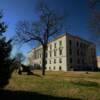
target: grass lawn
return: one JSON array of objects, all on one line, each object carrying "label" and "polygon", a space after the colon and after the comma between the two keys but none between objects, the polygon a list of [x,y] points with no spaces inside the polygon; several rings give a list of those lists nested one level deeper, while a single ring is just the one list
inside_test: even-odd
[{"label": "grass lawn", "polygon": [[[71,99],[80,100],[100,100],[100,72],[89,72],[87,75],[86,72],[51,72],[47,71],[45,76],[42,76],[40,71],[34,71],[34,75],[29,76],[25,74],[21,75],[18,75],[15,71],[13,74],[11,80],[10,78],[10,83],[5,88],[5,90],[10,91],[16,91],[18,93],[17,91],[21,92],[22,91],[26,93],[26,94],[31,93],[31,94],[33,93],[40,94],[44,96],[50,96],[48,100],[73,100]],[[41,95],[36,95],[39,96]]]}]

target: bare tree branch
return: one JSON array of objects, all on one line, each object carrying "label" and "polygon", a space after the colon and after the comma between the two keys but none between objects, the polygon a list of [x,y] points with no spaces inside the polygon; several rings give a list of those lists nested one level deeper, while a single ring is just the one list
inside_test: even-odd
[{"label": "bare tree branch", "polygon": [[40,42],[43,48],[43,62],[42,60],[43,64],[42,66],[43,68],[43,76],[45,73],[45,65],[46,65],[45,61],[46,57],[45,59],[45,54],[47,49],[47,45],[50,37],[54,36],[56,34],[60,33],[62,28],[64,17],[64,16],[59,13],[57,13],[53,10],[50,9],[43,0],[40,1],[42,2],[38,2],[37,10],[38,18],[39,16],[38,20],[33,22],[29,23],[29,21],[21,21],[17,23],[16,28],[16,38],[17,38],[23,42],[26,42],[24,43],[28,42],[36,40],[36,41]]},{"label": "bare tree branch", "polygon": [[92,13],[90,17],[89,27],[90,29],[91,34],[93,37],[94,42],[98,45],[99,44],[100,46],[100,0],[89,0],[90,7],[91,9],[91,13]]}]

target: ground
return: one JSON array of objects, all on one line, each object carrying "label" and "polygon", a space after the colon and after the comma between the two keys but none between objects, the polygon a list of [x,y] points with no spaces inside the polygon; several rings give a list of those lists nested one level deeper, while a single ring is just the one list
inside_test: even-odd
[{"label": "ground", "polygon": [[34,75],[30,75],[22,74],[24,75],[19,75],[15,72],[14,72],[10,81],[9,85],[6,86],[2,93],[7,94],[11,94],[13,96],[17,96],[13,98],[22,98],[24,100],[28,100],[31,96],[31,98],[35,98],[41,100],[39,99],[50,100],[100,100],[100,72],[89,72],[88,74],[85,72],[51,72],[47,71],[45,76],[43,76],[41,75],[41,71],[34,71]]}]

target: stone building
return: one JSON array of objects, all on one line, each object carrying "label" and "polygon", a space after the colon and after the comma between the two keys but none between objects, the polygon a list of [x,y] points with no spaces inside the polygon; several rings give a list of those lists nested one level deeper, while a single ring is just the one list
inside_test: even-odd
[{"label": "stone building", "polygon": [[100,56],[97,56],[97,65],[100,70]]},{"label": "stone building", "polygon": [[[96,46],[92,43],[83,39],[80,38],[76,36],[73,36],[67,33],[64,34],[60,36],[59,36],[53,40],[48,43],[48,46],[46,54],[46,70],[57,71],[62,70],[62,71],[79,70],[93,70],[97,67],[96,54]],[[31,52],[32,60],[33,62],[31,63],[35,66],[41,66],[42,68],[42,46],[38,46],[40,47],[34,48]]]}]

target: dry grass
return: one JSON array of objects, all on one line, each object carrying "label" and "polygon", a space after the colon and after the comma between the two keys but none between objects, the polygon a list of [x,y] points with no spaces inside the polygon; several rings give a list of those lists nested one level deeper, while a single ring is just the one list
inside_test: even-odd
[{"label": "dry grass", "polygon": [[87,75],[86,72],[50,72],[46,72],[46,76],[42,76],[40,71],[34,71],[35,75],[34,76],[22,75],[21,76],[16,73],[13,73],[12,77],[10,81],[10,83],[5,89],[11,90],[16,91],[14,90],[23,91],[36,92],[38,93],[50,95],[60,97],[68,97],[79,98],[83,100],[100,100],[100,73],[98,72],[89,72]]}]

